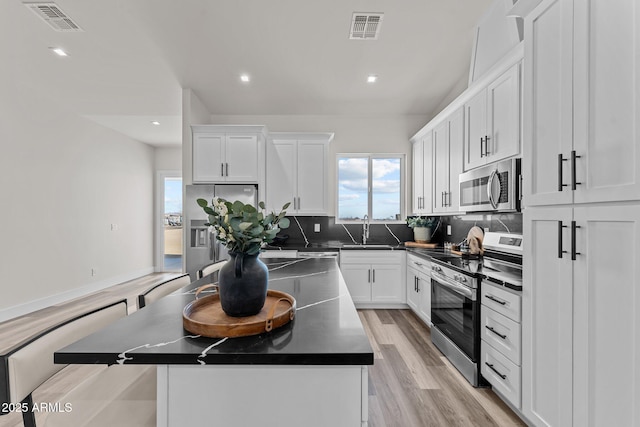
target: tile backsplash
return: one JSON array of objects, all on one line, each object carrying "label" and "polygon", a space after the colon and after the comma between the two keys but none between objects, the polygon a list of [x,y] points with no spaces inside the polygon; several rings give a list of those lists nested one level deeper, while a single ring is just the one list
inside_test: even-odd
[{"label": "tile backsplash", "polygon": [[[344,243],[362,243],[362,239],[363,227],[362,223],[340,224],[335,224],[335,217],[319,216],[289,216],[291,224],[289,228],[281,231],[278,236],[288,235],[290,237],[285,244],[297,245],[306,243],[305,236],[309,243],[325,243],[329,242]],[[372,223],[370,227],[368,243],[387,244],[395,244],[409,240],[413,240],[413,231],[405,224],[378,224]],[[315,224],[319,224],[320,232],[314,232]]]},{"label": "tile backsplash", "polygon": [[[290,228],[280,231],[279,236],[289,235],[286,245],[297,245],[325,243],[362,243],[363,223],[341,224],[336,224],[335,217],[323,216],[289,216],[291,223]],[[439,217],[440,221],[433,232],[431,241],[442,245],[446,241],[458,243],[465,239],[470,228],[476,225],[486,230],[493,231],[507,231],[513,233],[522,233],[522,213],[506,213],[504,214],[473,214],[446,216]],[[405,223],[397,224],[379,224],[371,223],[368,243],[379,244],[397,244],[398,242],[413,241],[413,231]],[[447,228],[450,224],[451,228],[451,235],[447,235]],[[319,232],[313,231],[317,223],[320,228]]]}]

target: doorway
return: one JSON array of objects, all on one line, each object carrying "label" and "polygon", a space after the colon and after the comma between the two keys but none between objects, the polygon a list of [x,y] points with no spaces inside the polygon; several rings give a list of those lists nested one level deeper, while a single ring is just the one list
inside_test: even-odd
[{"label": "doorway", "polygon": [[182,176],[169,172],[160,172],[158,181],[159,193],[161,218],[158,236],[158,270],[165,272],[181,272],[183,268],[183,211],[182,206],[183,200],[182,189]]}]

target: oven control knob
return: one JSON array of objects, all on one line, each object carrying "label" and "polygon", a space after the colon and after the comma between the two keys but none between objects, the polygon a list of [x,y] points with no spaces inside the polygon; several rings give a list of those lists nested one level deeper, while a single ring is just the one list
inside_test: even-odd
[{"label": "oven control knob", "polygon": [[467,278],[466,277],[461,275],[461,276],[458,277],[458,281],[462,282],[460,283],[465,283],[467,282]]}]

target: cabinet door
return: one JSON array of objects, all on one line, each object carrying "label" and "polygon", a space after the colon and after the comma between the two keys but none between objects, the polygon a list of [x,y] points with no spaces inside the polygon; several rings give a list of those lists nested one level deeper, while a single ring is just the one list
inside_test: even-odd
[{"label": "cabinet door", "polygon": [[[562,236],[562,250],[570,251],[569,227],[573,212],[571,208],[535,208],[523,210],[523,225],[524,238],[527,243],[523,257],[522,334],[522,408],[525,415],[534,425],[559,426],[579,425],[572,423],[572,370],[573,365],[572,336],[573,291],[572,262],[568,253],[559,254],[559,229]],[[560,220],[566,228],[558,229]]]},{"label": "cabinet door", "polygon": [[420,296],[419,313],[422,318],[426,320],[429,325],[431,325],[431,279],[429,275],[422,273],[419,276],[418,284],[418,288]]},{"label": "cabinet door", "polygon": [[414,214],[420,214],[422,211],[424,196],[424,166],[423,168],[424,160],[424,144],[423,140],[412,143],[412,174],[413,178],[412,183],[412,210]]},{"label": "cabinet door", "polygon": [[575,179],[580,182],[574,194],[575,203],[609,201],[640,200],[640,135],[638,127],[640,123],[640,37],[640,11],[637,0],[620,0],[610,3],[597,0],[575,1],[574,34],[574,149],[579,157],[576,161]]},{"label": "cabinet door", "polygon": [[487,135],[486,127],[487,91],[483,89],[466,103],[464,107],[465,124],[464,169],[466,171],[485,164],[486,160],[484,156],[484,139]]},{"label": "cabinet door", "polygon": [[375,264],[371,266],[371,301],[376,302],[401,303],[406,303],[405,290],[405,283],[403,279],[402,268],[400,265],[386,264]]},{"label": "cabinet door", "polygon": [[223,164],[224,134],[193,134],[193,183],[212,183],[224,181],[223,174]]},{"label": "cabinet door", "polygon": [[484,156],[488,163],[494,162],[520,154],[520,64],[516,64],[490,84],[487,89],[487,131],[488,139],[485,145]]},{"label": "cabinet door", "polygon": [[294,213],[293,202],[295,195],[296,170],[297,166],[296,153],[296,142],[292,140],[274,140],[267,145],[267,187],[266,192],[267,206],[268,210],[279,212],[284,204],[291,202],[291,207],[286,211]]},{"label": "cabinet door", "polygon": [[423,141],[424,145],[423,152],[423,201],[421,213],[426,214],[432,213],[433,209],[433,139],[432,132],[429,132],[425,137]]},{"label": "cabinet door", "polygon": [[447,212],[447,202],[449,191],[449,161],[450,157],[449,146],[449,120],[445,120],[433,129],[433,174],[434,184],[433,207],[433,212]]},{"label": "cabinet door", "polygon": [[[572,109],[572,74],[573,0],[545,0],[529,15],[525,18],[523,95],[524,123],[523,135],[524,139],[523,176],[523,203],[528,206],[572,203],[573,197],[571,189],[568,185],[570,181],[570,166],[569,158],[572,147],[573,132]],[[566,160],[559,160],[559,156]]]},{"label": "cabinet door", "polygon": [[449,192],[446,198],[449,212],[460,212],[459,204],[460,200],[459,193],[459,176],[463,170],[463,157],[464,135],[464,116],[462,108],[451,116],[449,124]]},{"label": "cabinet door", "polygon": [[640,262],[640,205],[626,206],[597,206],[574,208],[574,219],[579,227],[576,231],[577,254],[574,269],[574,377],[573,381],[574,399],[574,426],[640,426],[640,376],[637,371],[640,366]]},{"label": "cabinet door", "polygon": [[342,263],[340,267],[343,277],[348,288],[354,303],[363,302],[371,302],[372,298],[371,293],[371,269],[369,264],[346,264]]},{"label": "cabinet door", "polygon": [[418,313],[419,309],[418,307],[420,302],[419,297],[417,279],[418,281],[419,273],[415,269],[411,268],[407,268],[406,287],[407,304],[414,312]]},{"label": "cabinet door", "polygon": [[297,152],[297,192],[298,202],[297,213],[303,215],[327,215],[327,172],[328,168],[327,163],[327,144],[322,142],[306,141],[298,141]]},{"label": "cabinet door", "polygon": [[225,180],[228,182],[246,182],[257,183],[259,170],[259,148],[257,136],[253,135],[227,135],[225,149]]}]

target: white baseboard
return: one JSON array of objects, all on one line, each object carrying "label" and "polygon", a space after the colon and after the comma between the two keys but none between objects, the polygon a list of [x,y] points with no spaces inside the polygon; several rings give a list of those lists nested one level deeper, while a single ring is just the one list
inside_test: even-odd
[{"label": "white baseboard", "polygon": [[54,305],[58,304],[99,291],[106,288],[153,273],[155,271],[154,267],[148,267],[143,269],[138,270],[116,276],[57,294],[52,295],[0,310],[0,322],[8,320]]}]

